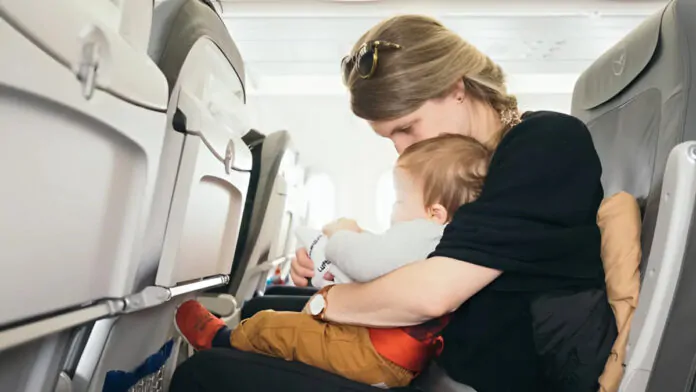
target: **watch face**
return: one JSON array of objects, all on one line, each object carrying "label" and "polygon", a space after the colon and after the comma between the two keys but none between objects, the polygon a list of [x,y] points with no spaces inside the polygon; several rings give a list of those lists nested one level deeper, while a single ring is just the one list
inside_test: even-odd
[{"label": "watch face", "polygon": [[324,308],[325,306],[325,301],[323,296],[321,295],[315,295],[311,300],[309,304],[310,313],[314,316],[316,316],[320,314]]}]

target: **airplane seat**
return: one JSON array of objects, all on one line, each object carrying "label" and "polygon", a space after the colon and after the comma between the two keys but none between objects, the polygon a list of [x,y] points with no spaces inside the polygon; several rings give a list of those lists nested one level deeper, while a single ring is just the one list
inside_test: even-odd
[{"label": "airplane seat", "polygon": [[277,267],[287,263],[290,259],[286,244],[290,222],[288,207],[288,193],[291,184],[288,182],[287,171],[294,163],[290,137],[288,131],[278,131],[265,136],[252,136],[248,138],[254,160],[251,180],[242,223],[242,229],[230,275],[230,281],[227,286],[214,289],[200,298],[201,302],[212,311],[226,318],[228,322],[238,314],[241,304],[255,295],[263,293],[268,276]]},{"label": "airplane seat", "polygon": [[625,366],[626,371],[619,391],[630,392],[683,390],[692,383],[691,365],[696,351],[696,338],[691,332],[696,316],[693,307],[696,296],[696,290],[690,281],[696,278],[696,234],[694,226],[696,183],[696,80],[692,79],[696,66],[696,0],[673,0],[662,10],[647,20],[602,56],[582,74],[576,84],[572,104],[572,114],[584,121],[590,130],[603,167],[603,183],[606,197],[621,191],[627,191],[638,199],[643,215],[642,243],[643,255],[641,266],[642,285],[638,306],[632,321]]},{"label": "airplane seat", "polygon": [[203,290],[227,283],[236,247],[252,163],[251,153],[242,138],[249,131],[246,116],[243,62],[240,55],[221,18],[207,0],[165,0],[154,7],[148,53],[168,83],[168,99],[166,105],[166,121],[161,124],[164,140],[152,207],[147,220],[136,277],[131,288],[134,294],[128,298],[127,311],[117,317],[98,322],[92,330],[76,367],[72,385],[74,391],[119,390],[125,378],[120,372],[133,372],[137,367],[162,351],[167,359],[160,368],[141,377],[138,386],[151,385],[147,391],[165,390],[176,363],[181,341],[172,326],[177,304]]},{"label": "airplane seat", "polygon": [[69,353],[71,337],[82,328],[101,318],[117,314],[125,308],[124,300],[135,277],[139,240],[153,195],[158,164],[163,144],[167,91],[166,80],[146,53],[152,13],[152,2],[95,0],[65,2],[58,7],[48,7],[41,0],[25,0],[0,3],[0,40],[8,55],[0,63],[0,155],[3,161],[0,173],[8,187],[0,195],[0,249],[3,265],[0,283],[0,390],[41,392],[54,390],[64,360]]}]

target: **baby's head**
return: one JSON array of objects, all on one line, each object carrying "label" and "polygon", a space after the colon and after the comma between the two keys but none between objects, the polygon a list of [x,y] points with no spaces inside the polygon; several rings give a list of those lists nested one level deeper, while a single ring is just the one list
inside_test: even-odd
[{"label": "baby's head", "polygon": [[483,144],[468,136],[448,134],[415,143],[407,148],[399,157],[394,172],[396,199],[392,216],[393,223],[418,219],[430,219],[442,224],[449,222],[458,208],[462,205],[474,201],[480,194],[492,154]]}]

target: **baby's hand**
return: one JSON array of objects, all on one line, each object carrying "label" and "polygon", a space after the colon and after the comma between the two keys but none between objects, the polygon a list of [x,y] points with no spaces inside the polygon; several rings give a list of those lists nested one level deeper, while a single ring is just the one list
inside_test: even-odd
[{"label": "baby's hand", "polygon": [[360,233],[362,230],[358,225],[356,221],[351,219],[341,218],[323,227],[322,231],[325,236],[330,237],[334,234],[339,231],[351,231]]},{"label": "baby's hand", "polygon": [[323,277],[324,279],[324,280],[328,281],[333,282],[335,278],[333,274],[330,272],[326,272]]}]

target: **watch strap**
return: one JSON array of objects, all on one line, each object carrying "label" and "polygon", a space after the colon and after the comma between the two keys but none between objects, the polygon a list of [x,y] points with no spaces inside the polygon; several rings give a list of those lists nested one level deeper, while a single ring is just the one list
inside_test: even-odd
[{"label": "watch strap", "polygon": [[314,318],[321,321],[325,321],[325,314],[328,307],[328,292],[332,289],[334,285],[332,284],[333,285],[328,285],[320,289],[315,295],[316,296],[322,296],[324,301],[324,306],[322,310],[317,315],[313,315]]}]

